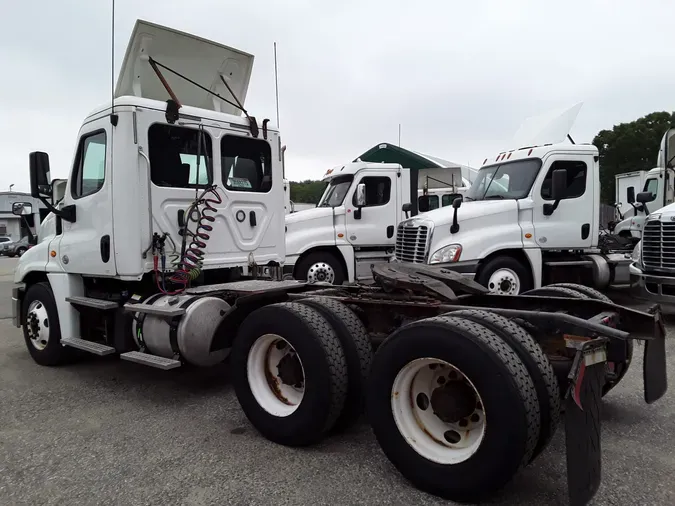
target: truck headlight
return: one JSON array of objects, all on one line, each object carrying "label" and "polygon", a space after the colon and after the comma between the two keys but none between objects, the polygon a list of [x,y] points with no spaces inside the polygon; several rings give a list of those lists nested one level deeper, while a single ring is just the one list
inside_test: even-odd
[{"label": "truck headlight", "polygon": [[631,256],[632,261],[638,264],[640,264],[641,258],[641,241],[639,241],[634,248],[632,253]]},{"label": "truck headlight", "polygon": [[446,263],[456,262],[459,260],[462,250],[461,245],[457,244],[453,244],[441,248],[432,254],[429,260],[429,264]]}]

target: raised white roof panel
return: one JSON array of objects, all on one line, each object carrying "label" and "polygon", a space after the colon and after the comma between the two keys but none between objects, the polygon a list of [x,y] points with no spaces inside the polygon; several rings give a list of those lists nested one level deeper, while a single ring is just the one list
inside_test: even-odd
[{"label": "raised white roof panel", "polygon": [[527,118],[516,133],[509,149],[517,149],[526,147],[537,146],[548,144],[558,144],[565,141],[575,121],[584,102],[580,102],[571,107],[553,110],[540,115]]},{"label": "raised white roof panel", "polygon": [[[115,97],[134,96],[164,101],[168,100],[170,96],[149,63],[149,56],[157,62],[170,68],[230,101],[236,103],[221,80],[221,76],[225,79],[239,101],[244,105],[253,65],[254,56],[239,50],[229,47],[189,34],[138,19],[129,41],[115,91]],[[241,111],[237,108],[203,90],[159,66],[160,71],[177,97],[181,104],[231,114],[240,115]]]}]

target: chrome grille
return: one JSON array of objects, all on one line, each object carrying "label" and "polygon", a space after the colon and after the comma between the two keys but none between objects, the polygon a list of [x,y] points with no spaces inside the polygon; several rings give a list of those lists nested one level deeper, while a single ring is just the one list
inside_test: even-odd
[{"label": "chrome grille", "polygon": [[657,220],[651,220],[646,223],[643,230],[642,245],[642,254],[645,268],[675,270],[675,222],[664,222]]},{"label": "chrome grille", "polygon": [[397,260],[401,262],[421,263],[425,263],[427,258],[430,229],[427,225],[416,224],[408,222],[404,222],[398,225],[395,249],[395,255]]}]

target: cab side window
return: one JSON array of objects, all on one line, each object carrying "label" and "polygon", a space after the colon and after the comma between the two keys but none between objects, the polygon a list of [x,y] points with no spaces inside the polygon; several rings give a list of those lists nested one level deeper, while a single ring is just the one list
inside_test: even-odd
[{"label": "cab side window", "polygon": [[267,141],[231,135],[224,135],[221,141],[221,150],[222,182],[229,191],[255,192],[266,193],[272,189],[272,158],[270,145]]},{"label": "cab side window", "polygon": [[[365,184],[366,202],[366,207],[370,207],[381,206],[386,204],[390,201],[391,181],[390,177],[370,176],[365,176],[358,182]],[[352,205],[356,207],[357,206],[356,197],[356,192],[354,192]]]},{"label": "cab side window", "polygon": [[566,190],[562,199],[572,199],[580,197],[585,193],[587,176],[588,171],[586,163],[581,161],[575,161],[557,160],[551,166],[542,185],[541,195],[544,200],[552,200],[551,193],[552,175],[554,170],[563,169],[567,169],[567,181]]},{"label": "cab side window", "polygon": [[152,183],[161,187],[186,188],[205,187],[211,184],[212,178],[212,142],[209,134],[205,132],[200,133],[198,129],[156,123],[149,127],[148,135],[149,153]]},{"label": "cab side window", "polygon": [[105,179],[106,149],[106,135],[105,131],[100,131],[89,134],[87,134],[81,138],[75,162],[73,177],[72,197],[76,199],[91,195],[99,191],[103,186]]}]

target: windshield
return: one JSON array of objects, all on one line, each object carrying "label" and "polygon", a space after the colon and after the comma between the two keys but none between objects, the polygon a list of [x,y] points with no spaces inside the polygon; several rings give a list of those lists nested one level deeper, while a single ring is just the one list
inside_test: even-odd
[{"label": "windshield", "polygon": [[317,207],[336,207],[342,204],[348,191],[354,177],[350,175],[348,176],[334,177],[329,183]]},{"label": "windshield", "polygon": [[477,177],[465,195],[465,200],[514,199],[522,199],[528,195],[542,163],[541,159],[526,159],[483,167],[479,171]]}]

